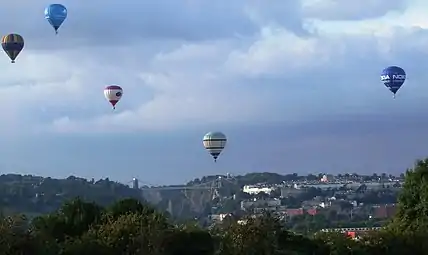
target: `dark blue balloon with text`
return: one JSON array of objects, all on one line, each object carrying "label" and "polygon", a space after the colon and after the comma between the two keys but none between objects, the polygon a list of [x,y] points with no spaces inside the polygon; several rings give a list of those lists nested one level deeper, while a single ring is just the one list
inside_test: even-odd
[{"label": "dark blue balloon with text", "polygon": [[405,71],[401,67],[395,66],[389,66],[382,71],[380,78],[383,83],[394,95],[394,96],[404,83],[406,79],[406,75]]}]

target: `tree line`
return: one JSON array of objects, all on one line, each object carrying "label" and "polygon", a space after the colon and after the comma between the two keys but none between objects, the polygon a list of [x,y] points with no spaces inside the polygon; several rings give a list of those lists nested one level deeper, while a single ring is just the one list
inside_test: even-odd
[{"label": "tree line", "polygon": [[199,254],[204,255],[283,255],[288,254],[292,255],[376,254],[425,254],[428,249],[428,210],[428,158],[417,162],[414,168],[407,171],[402,191],[398,199],[398,212],[395,218],[380,231],[366,234],[356,241],[340,233],[308,233],[308,235],[298,235],[287,229],[286,224],[274,215],[267,213],[254,217],[249,217],[239,222],[227,217],[223,222],[208,229],[204,229],[191,222],[179,225],[171,222],[167,216],[148,205],[132,198],[124,199],[105,207],[77,198],[67,202],[54,212],[29,219],[23,214],[0,218],[0,254],[43,255],[99,254],[112,255],[122,254],[167,255]]}]

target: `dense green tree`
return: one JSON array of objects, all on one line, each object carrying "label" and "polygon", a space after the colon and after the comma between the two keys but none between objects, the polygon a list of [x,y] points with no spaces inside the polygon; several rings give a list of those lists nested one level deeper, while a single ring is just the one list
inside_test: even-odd
[{"label": "dense green tree", "polygon": [[117,255],[116,251],[112,248],[108,246],[100,241],[94,238],[88,237],[86,235],[80,238],[75,238],[66,240],[65,242],[61,244],[57,254],[64,255],[77,255],[75,254],[84,255],[93,255],[97,254],[108,255]]},{"label": "dense green tree", "polygon": [[264,215],[263,217],[251,218],[246,219],[244,224],[235,223],[231,224],[221,231],[222,239],[223,239],[219,250],[219,254],[224,255],[239,255],[243,254],[252,255],[274,255],[279,249],[278,238],[279,234],[285,231],[282,225],[278,219],[269,215]]},{"label": "dense green tree", "polygon": [[355,241],[348,237],[342,233],[336,233],[319,233],[315,236],[315,240],[323,242],[328,248],[328,253],[324,254],[335,255],[359,255],[359,254],[363,255],[367,254],[364,244]]},{"label": "dense green tree", "polygon": [[109,247],[117,254],[151,254],[155,255],[160,254],[163,250],[162,243],[167,232],[172,229],[172,226],[168,223],[166,218],[160,213],[145,214],[137,213],[129,213],[124,215],[121,215],[116,219],[112,217],[101,224],[90,229],[87,234],[83,236],[83,240],[90,240],[97,239],[104,246]]},{"label": "dense green tree", "polygon": [[214,240],[210,234],[206,231],[194,229],[190,230],[174,230],[166,234],[162,245],[164,248],[164,255],[179,255],[188,254],[209,255],[213,255],[215,251],[215,247]]},{"label": "dense green tree", "polygon": [[25,216],[21,215],[15,215],[17,216],[6,217],[0,220],[0,248],[1,254],[34,254],[33,251],[40,248],[37,242],[28,230],[28,222]]},{"label": "dense green tree", "polygon": [[417,161],[413,169],[406,170],[405,181],[398,199],[398,210],[394,222],[390,227],[395,229],[398,232],[408,231],[413,232],[428,232],[428,159],[426,159]]},{"label": "dense green tree", "polygon": [[366,250],[371,254],[380,254],[391,255],[414,254],[425,254],[428,248],[428,244],[426,242],[427,237],[426,233],[418,233],[412,232],[399,233],[387,230],[383,230],[379,232],[374,232],[367,235],[361,240],[366,246]]},{"label": "dense green tree", "polygon": [[86,232],[92,225],[97,223],[101,220],[102,214],[102,208],[94,203],[85,202],[79,198],[74,199],[74,200],[67,202],[56,212],[43,216],[36,217],[32,222],[32,230],[38,234],[46,237],[49,236],[56,240],[62,241],[67,237],[74,237],[79,236]]},{"label": "dense green tree", "polygon": [[117,218],[122,215],[124,215],[130,213],[138,213],[146,215],[155,213],[155,209],[151,206],[147,204],[144,204],[138,200],[132,198],[128,198],[119,201],[110,206],[107,210],[107,214],[113,217],[113,218]]}]

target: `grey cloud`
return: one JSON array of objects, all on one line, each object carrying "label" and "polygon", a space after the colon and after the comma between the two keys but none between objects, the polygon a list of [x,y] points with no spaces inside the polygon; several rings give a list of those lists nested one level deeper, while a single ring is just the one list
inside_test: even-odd
[{"label": "grey cloud", "polygon": [[272,24],[278,25],[294,33],[299,36],[307,36],[312,34],[312,31],[308,30],[305,23],[303,19],[304,15],[302,7],[302,0],[292,0],[284,1],[278,0],[269,2],[269,4],[262,0],[251,0],[246,2],[248,3],[246,10],[250,17],[256,22],[261,25]]},{"label": "grey cloud", "polygon": [[[365,113],[363,114],[384,113],[393,116],[398,113],[405,113],[412,112],[423,113],[428,105],[426,100],[428,77],[425,67],[428,63],[427,54],[421,53],[423,43],[428,39],[426,31],[416,30],[411,33],[405,33],[401,30],[397,30],[396,35],[386,40],[384,45],[379,39],[371,36],[352,36],[340,38],[320,38],[320,49],[324,50],[322,41],[332,43],[326,47],[330,59],[326,64],[314,67],[309,67],[297,72],[288,69],[288,59],[277,65],[278,69],[283,71],[273,75],[268,74],[244,79],[242,83],[258,93],[261,98],[269,98],[272,110],[266,113],[265,119],[286,120],[292,122],[329,117],[342,114]],[[408,79],[399,92],[396,100],[392,100],[392,95],[380,81],[379,76],[383,68],[390,65],[400,65],[407,71]],[[392,51],[381,52],[384,47],[390,47]],[[328,50],[330,48],[338,50]]]},{"label": "grey cloud", "polygon": [[[154,0],[143,1],[123,0],[119,2],[111,0],[95,0],[86,2],[72,1],[63,1],[69,11],[69,16],[61,29],[58,39],[53,36],[53,31],[43,17],[43,9],[47,2],[6,3],[0,11],[1,23],[0,29],[3,33],[16,32],[22,34],[28,41],[28,47],[37,48],[50,48],[81,45],[94,46],[108,45],[116,46],[133,44],[138,41],[155,40],[184,40],[189,41],[212,40],[237,36],[249,36],[258,30],[258,24],[254,23],[245,11],[248,2],[243,0],[231,1],[220,0],[216,1],[182,1]],[[286,24],[289,29],[301,32],[301,20],[293,11],[298,7],[297,0],[293,0],[283,8],[289,18],[281,20],[293,21]],[[25,17],[17,22],[16,17]],[[267,14],[266,7],[262,13]]]},{"label": "grey cloud", "polygon": [[396,11],[403,12],[408,6],[410,0],[361,0],[357,1],[341,0],[325,0],[321,1],[315,1],[312,3],[308,4],[304,10],[305,17],[331,21],[344,20],[361,20],[381,17],[392,11]]},{"label": "grey cloud", "polygon": [[[221,50],[216,58],[208,54],[210,61],[196,57],[161,62],[153,68],[149,65],[146,70],[138,65],[136,69],[125,64],[125,62],[145,58],[137,52],[126,61],[122,57],[115,60],[127,69],[136,70],[141,69],[148,73],[159,72],[171,76],[172,87],[158,93],[144,86],[143,81],[132,78],[132,73],[126,73],[122,80],[126,89],[126,100],[121,101],[121,109],[137,109],[139,105],[147,103],[155,97],[170,90],[200,98],[201,93],[197,93],[199,85],[214,82],[200,77],[201,73],[205,71],[217,78],[210,88],[210,97],[219,97],[222,105],[221,109],[241,109],[249,100],[254,106],[250,111],[259,117],[245,117],[244,113],[240,114],[243,122],[254,121],[270,122],[287,120],[294,123],[311,119],[328,118],[343,114],[365,113],[363,114],[387,113],[393,116],[397,113],[424,112],[427,105],[425,96],[427,89],[425,85],[428,81],[428,74],[424,68],[428,58],[421,54],[418,47],[408,47],[407,42],[423,41],[428,39],[426,32],[417,30],[415,34],[403,34],[399,30],[396,36],[389,39],[392,44],[392,52],[385,54],[378,51],[384,45],[378,43],[377,39],[370,36],[363,38],[356,36],[337,38],[320,38],[322,51],[324,42],[337,40],[331,45],[326,46],[330,58],[327,64],[295,72],[290,76],[287,67],[289,59],[277,66],[282,72],[275,75],[262,75],[250,78],[234,74],[230,77],[224,75],[221,71],[217,71],[227,54],[227,50]],[[68,112],[67,116],[76,121],[93,118],[105,113],[105,104],[97,89],[89,89],[91,99],[81,104],[84,109],[84,119],[80,109],[76,110],[75,105],[65,106],[61,113]],[[408,80],[398,94],[397,100],[392,100],[392,95],[380,81],[379,76],[382,69],[389,65],[400,65],[408,72]],[[93,71],[93,78],[86,80],[92,84],[97,84],[97,80],[102,78],[102,69]],[[218,121],[231,121],[228,110],[223,116],[218,108],[215,114],[222,115]],[[222,93],[237,98],[233,101],[223,100]],[[42,113],[60,119],[58,111]],[[122,76],[112,76],[112,80],[119,81]],[[182,100],[179,106],[185,106],[186,102]],[[179,112],[175,117],[188,114]],[[204,120],[198,118],[194,121],[198,123]],[[338,49],[340,45],[341,50],[334,51],[328,48]],[[178,69],[179,76],[173,76]],[[121,72],[119,68],[111,72]],[[141,121],[141,117],[136,116],[136,120]],[[206,116],[206,120],[212,117]]]}]

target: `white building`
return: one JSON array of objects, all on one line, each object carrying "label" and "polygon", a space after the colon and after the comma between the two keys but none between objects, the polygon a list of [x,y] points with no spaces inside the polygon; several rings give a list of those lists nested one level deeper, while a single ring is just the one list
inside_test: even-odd
[{"label": "white building", "polygon": [[224,220],[227,216],[231,216],[231,214],[214,214],[209,216],[212,221],[215,221],[220,222]]},{"label": "white building", "polygon": [[254,185],[246,185],[243,187],[243,191],[244,193],[253,194],[251,195],[257,194],[263,192],[267,194],[269,194],[275,190],[275,187],[264,186]]}]

